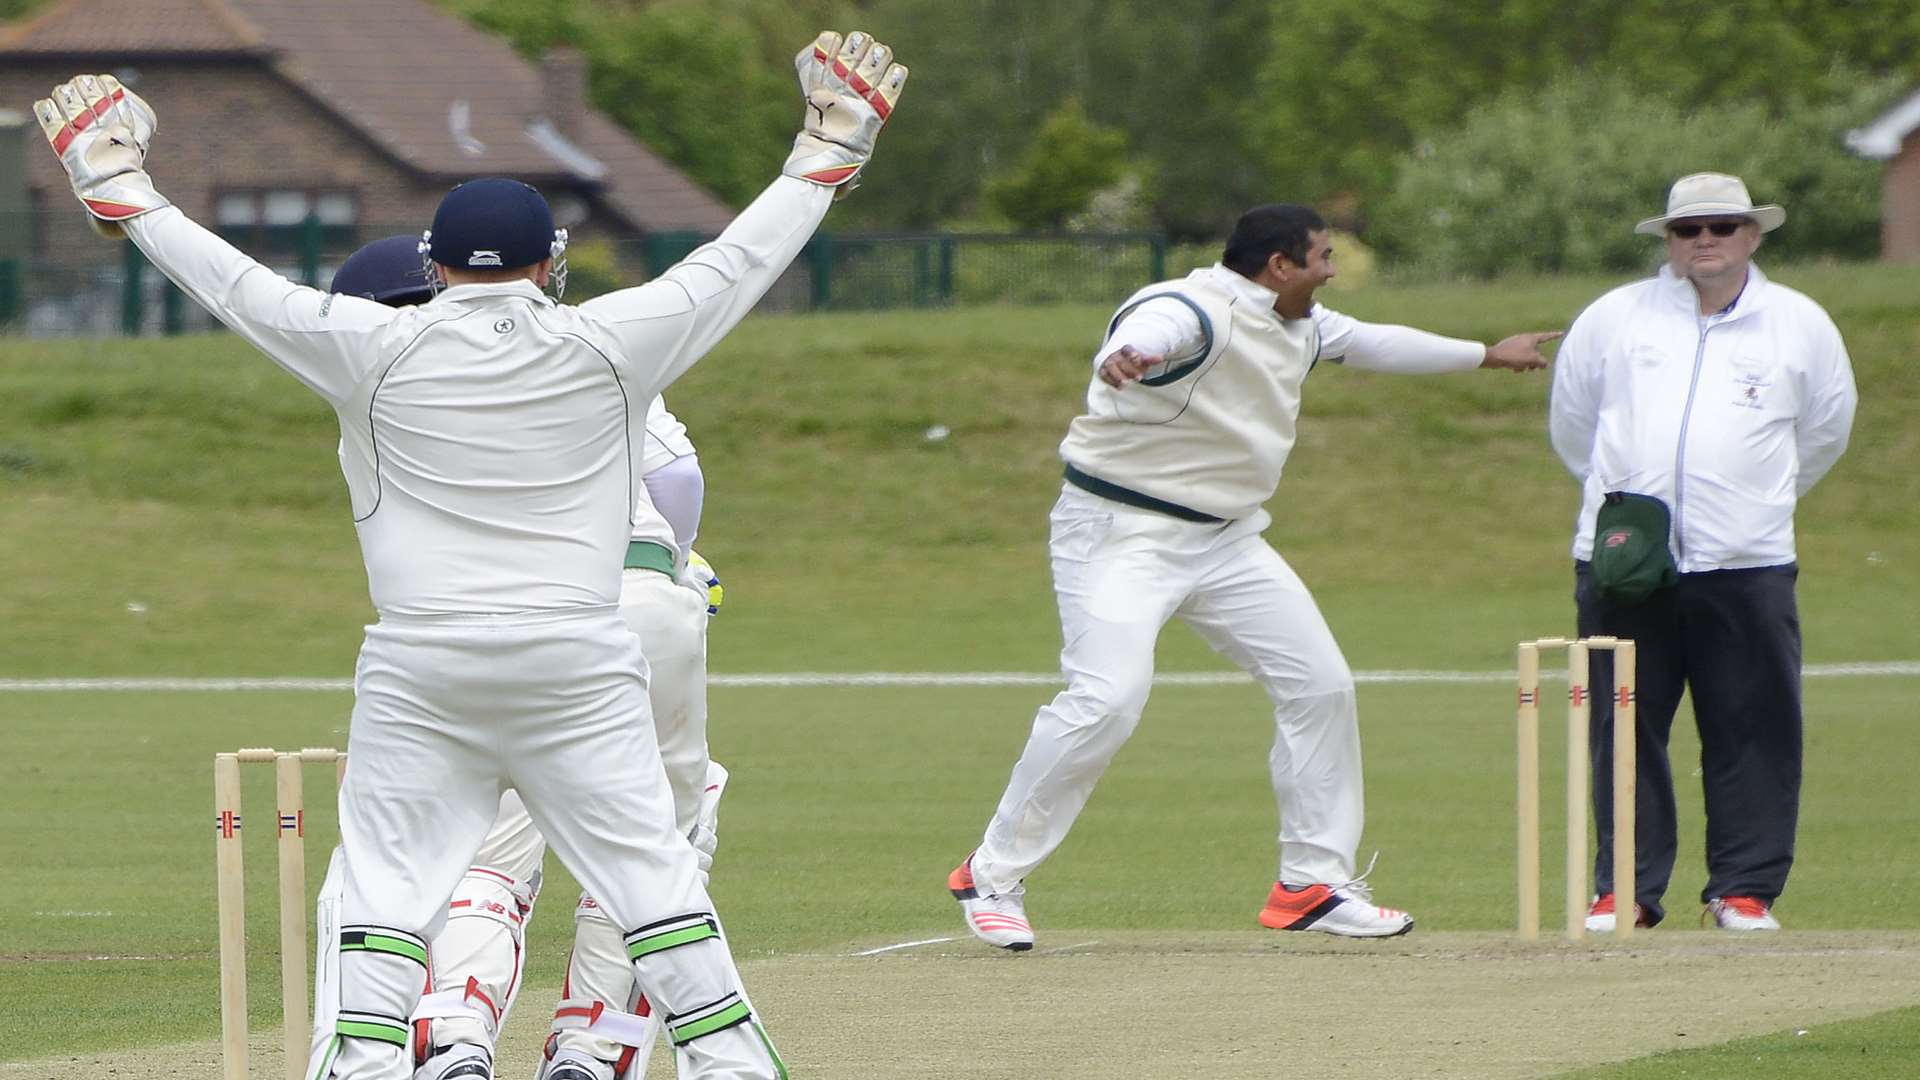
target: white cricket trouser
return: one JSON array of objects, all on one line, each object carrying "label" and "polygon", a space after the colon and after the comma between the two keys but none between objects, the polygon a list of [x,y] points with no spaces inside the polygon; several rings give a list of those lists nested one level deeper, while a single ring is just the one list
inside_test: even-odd
[{"label": "white cricket trouser", "polygon": [[691,847],[678,829],[649,709],[640,643],[611,607],[525,615],[385,619],[368,629],[357,672],[348,769],[340,795],[341,867],[338,1041],[321,1074],[345,1080],[403,1080],[412,1073],[407,1021],[426,983],[426,945],[444,921],[447,903],[496,817],[504,790],[517,789],[536,827],[625,933],[641,987],[671,1015],[687,1076],[775,1077],[778,1063],[741,998]]},{"label": "white cricket trouser", "polygon": [[1135,729],[1151,688],[1156,638],[1170,617],[1179,616],[1219,652],[1261,682],[1273,704],[1276,732],[1269,765],[1280,816],[1278,879],[1290,883],[1344,883],[1352,879],[1363,819],[1361,760],[1353,679],[1347,663],[1305,585],[1261,536],[1268,514],[1221,524],[1194,523],[1114,502],[1067,485],[1051,513],[1050,554],[1064,642],[1060,660],[1067,688],[1037,713],[1029,739],[971,865],[982,893],[1009,890],[1043,861],[1064,839],[1111,759]]},{"label": "white cricket trouser", "polygon": [[[524,891],[543,860],[545,845],[516,794],[508,791],[489,834],[451,900],[445,929],[432,939],[434,992],[464,996],[470,1003],[470,1016],[446,1016],[433,1021],[431,1042],[438,1048],[461,1042],[491,1048],[519,989],[524,923],[503,910],[509,895]],[[676,828],[684,835],[691,833],[707,778],[705,606],[696,593],[656,570],[634,569],[624,571],[620,615],[639,638],[651,673],[649,693],[660,750],[675,804]],[[584,964],[593,974],[586,996],[606,988],[610,1008],[630,1010],[635,977],[618,927],[584,896],[567,997],[584,996],[573,968]],[[555,1046],[557,1050],[577,1040],[608,1061],[621,1056],[618,1046],[569,1031]]]}]

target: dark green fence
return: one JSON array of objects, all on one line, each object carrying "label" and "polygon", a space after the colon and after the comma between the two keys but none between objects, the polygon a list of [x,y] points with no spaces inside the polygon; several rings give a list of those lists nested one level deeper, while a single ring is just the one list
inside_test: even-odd
[{"label": "dark green fence", "polygon": [[15,321],[20,313],[23,302],[21,287],[21,266],[18,260],[0,259],[0,328]]},{"label": "dark green fence", "polygon": [[[1133,290],[1166,276],[1167,239],[1159,234],[822,234],[809,242],[787,277],[804,276],[803,287],[785,281],[772,298],[776,307],[815,310],[876,309],[998,303],[1115,302]],[[661,232],[623,249],[623,262],[636,262],[651,276],[661,273],[711,237],[697,234]]]},{"label": "dark green fence", "polygon": [[[761,311],[862,310],[989,304],[1114,303],[1139,287],[1167,276],[1167,242],[1158,234],[1064,234],[1060,235],[823,233],[815,237],[759,305]],[[188,300],[129,243],[43,241],[45,221],[28,221],[19,236],[33,238],[21,256],[0,255],[0,331],[37,336],[91,336],[169,334],[212,329],[212,319]],[[662,233],[631,241],[576,235],[568,299],[577,300],[656,277],[711,237],[696,234]],[[324,288],[341,262],[360,242],[413,230],[409,226],[372,223],[323,229],[311,220],[306,228],[288,227],[255,256],[289,279]]]}]

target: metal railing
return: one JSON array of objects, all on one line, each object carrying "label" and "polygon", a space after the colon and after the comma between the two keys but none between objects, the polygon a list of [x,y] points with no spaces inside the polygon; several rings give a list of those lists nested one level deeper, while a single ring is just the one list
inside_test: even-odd
[{"label": "metal railing", "polygon": [[[1165,277],[1168,247],[1165,236],[1152,233],[1027,235],[952,233],[888,234],[823,233],[815,236],[758,307],[763,311],[870,310],[1008,303],[1116,302],[1135,289]],[[211,329],[213,320],[181,294],[129,243],[41,243],[0,246],[0,332],[40,337],[170,334]],[[661,233],[634,240],[576,236],[569,300],[581,299],[657,276],[711,237],[697,234]],[[253,253],[274,270],[303,283],[325,288],[338,264],[361,242],[414,229],[382,223],[322,230],[311,220],[306,228],[288,230],[275,250]],[[46,236],[46,222],[11,213],[0,224],[17,238]]]}]

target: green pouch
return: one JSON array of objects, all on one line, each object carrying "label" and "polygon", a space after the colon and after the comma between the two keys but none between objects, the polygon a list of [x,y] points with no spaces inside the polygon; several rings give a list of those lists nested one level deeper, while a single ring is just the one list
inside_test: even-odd
[{"label": "green pouch", "polygon": [[1597,513],[1591,565],[1592,578],[1603,600],[1622,606],[1638,605],[1656,591],[1677,584],[1678,575],[1668,544],[1671,522],[1669,507],[1653,496],[1623,492],[1608,492]]}]

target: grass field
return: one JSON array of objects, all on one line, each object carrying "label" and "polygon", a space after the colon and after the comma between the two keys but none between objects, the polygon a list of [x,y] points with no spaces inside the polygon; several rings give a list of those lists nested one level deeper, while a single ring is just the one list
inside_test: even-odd
[{"label": "grass field", "polygon": [[[1378,894],[1420,918],[1402,953],[1303,953],[1249,927],[1272,871],[1273,808],[1263,778],[1269,722],[1253,686],[1163,687],[1069,843],[1029,882],[1043,946],[1106,942],[1008,969],[955,942],[870,962],[853,951],[960,932],[940,879],[976,838],[1046,687],[718,689],[712,695],[714,753],[733,769],[715,889],[757,992],[803,1076],[1056,1076],[1113,1052],[1132,1075],[1259,1075],[1278,1055],[1338,1075],[1541,1075],[1610,1063],[1581,1077],[1915,1075],[1920,805],[1905,786],[1920,762],[1914,677],[1810,679],[1807,789],[1798,862],[1778,941],[1730,958],[1688,919],[1701,882],[1697,780],[1680,767],[1686,820],[1670,921],[1633,950],[1514,945],[1496,933],[1512,920],[1510,689],[1504,684],[1365,684],[1361,692]],[[1058,642],[1044,560],[1044,515],[1058,481],[1053,449],[1083,390],[1094,309],[1011,309],[753,319],[668,396],[699,444],[711,491],[702,544],[730,590],[711,644],[714,671],[1050,671]],[[0,345],[0,621],[10,629],[0,677],[347,675],[368,608],[324,406],[230,338]],[[207,765],[211,752],[244,744],[339,744],[345,693],[0,693],[0,717],[17,750],[0,762],[0,1062],[4,1080],[42,1075],[49,1057],[165,1047],[192,1063],[217,1032]],[[1567,538],[1577,494],[1544,441],[1546,379],[1493,373],[1402,380],[1334,370],[1316,373],[1270,537],[1313,587],[1356,669],[1510,669],[1512,642],[1570,627]],[[1920,370],[1920,269],[1815,267],[1777,273],[1827,304],[1848,337],[1863,395],[1853,448],[1800,513],[1801,600],[1809,663],[1920,660]],[[1319,1016],[1335,1058],[1286,1013],[1220,1034],[1242,1056],[1183,1060],[1162,987],[1188,986],[1222,1008],[1296,969],[1355,1009],[1405,983],[1404,1039],[1370,1043]],[[1577,280],[1329,293],[1343,311],[1476,336],[1562,324],[1607,283]],[[1657,1001],[1677,1022],[1595,1027],[1590,1043],[1559,1035],[1591,1019],[1526,973],[1566,990]],[[523,1022],[536,1022],[558,977],[566,920],[558,903],[536,922]],[[865,1057],[830,1037],[846,1019],[819,991],[860,1001],[866,1038],[963,1053]],[[250,911],[256,1024],[276,1010],[271,904]],[[1176,629],[1162,641],[1161,671],[1219,669],[1194,636]],[[1465,996],[1498,1010],[1553,1007],[1491,1035],[1449,1006]],[[1084,1017],[1036,1029],[964,989]],[[1764,1000],[1743,1014],[1720,979],[1749,963]],[[1031,1032],[1036,1044],[981,1051],[978,1024],[991,1021]],[[271,897],[272,860],[257,828],[249,861],[255,897]],[[1684,764],[1698,753],[1682,720],[1673,753]],[[315,878],[328,816],[316,809]]]}]

